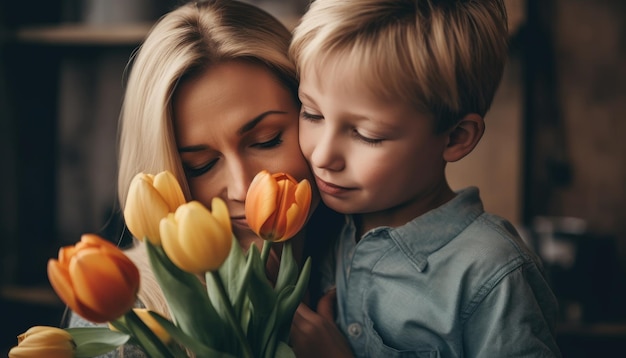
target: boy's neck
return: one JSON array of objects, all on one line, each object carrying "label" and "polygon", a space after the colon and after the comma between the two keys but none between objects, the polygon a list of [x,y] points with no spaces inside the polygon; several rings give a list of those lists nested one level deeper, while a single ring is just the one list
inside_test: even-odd
[{"label": "boy's neck", "polygon": [[359,241],[364,234],[373,229],[379,227],[399,227],[404,225],[410,221],[446,203],[455,197],[456,193],[446,184],[422,197],[413,200],[406,204],[373,213],[358,214],[354,214],[353,217],[356,228],[356,240]]}]

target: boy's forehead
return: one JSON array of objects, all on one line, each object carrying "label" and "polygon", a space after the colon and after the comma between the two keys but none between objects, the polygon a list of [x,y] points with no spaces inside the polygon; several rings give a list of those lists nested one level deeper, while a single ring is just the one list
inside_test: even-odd
[{"label": "boy's forehead", "polygon": [[347,106],[346,100],[352,105],[358,103],[363,109],[370,108],[384,108],[408,106],[422,114],[429,115],[430,111],[419,98],[411,95],[406,76],[398,78],[398,74],[393,75],[393,71],[385,71],[386,66],[377,67],[371,62],[361,61],[355,56],[345,56],[341,54],[319,56],[320,61],[310,62],[306,66],[301,68],[299,94],[301,100],[309,105],[319,105],[328,100],[341,107]]},{"label": "boy's forehead", "polygon": [[331,55],[321,57],[319,61],[311,61],[302,69],[300,79],[300,86],[306,88],[312,86],[322,91],[327,90],[329,86],[333,86],[336,90],[366,92],[372,94],[378,94],[375,88],[374,82],[372,78],[371,71],[368,72],[365,68],[356,61],[352,60],[349,56]]}]

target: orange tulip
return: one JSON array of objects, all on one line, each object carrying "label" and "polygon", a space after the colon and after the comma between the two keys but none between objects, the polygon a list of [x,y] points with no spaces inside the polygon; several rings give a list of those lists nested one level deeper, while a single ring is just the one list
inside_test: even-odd
[{"label": "orange tulip", "polygon": [[310,207],[311,199],[311,187],[309,182],[305,179],[298,183],[291,175],[284,173],[271,174],[264,169],[256,175],[251,184],[248,191],[245,204],[245,212],[248,224],[253,231],[262,238],[269,241],[280,242],[287,240],[299,232],[306,221]]},{"label": "orange tulip", "polygon": [[8,358],[34,358],[38,357],[55,358],[69,358],[74,357],[75,344],[71,335],[66,331],[60,328],[45,326],[34,326],[18,336],[18,345],[12,348],[8,354]]},{"label": "orange tulip", "polygon": [[76,245],[63,247],[59,251],[58,260],[49,259],[47,268],[49,281],[59,297],[75,312],[87,320],[98,323],[110,321],[118,318],[131,309],[135,303],[139,286],[139,271],[132,261],[116,246],[95,234],[84,234]]},{"label": "orange tulip", "polygon": [[161,242],[159,231],[159,226],[160,220],[176,210],[181,205],[185,203],[185,199],[181,187],[174,175],[168,171],[164,171],[156,175],[140,173],[135,176],[131,182],[127,199],[124,211],[124,216],[126,224],[133,236],[141,240],[147,237],[152,244],[159,246]]}]

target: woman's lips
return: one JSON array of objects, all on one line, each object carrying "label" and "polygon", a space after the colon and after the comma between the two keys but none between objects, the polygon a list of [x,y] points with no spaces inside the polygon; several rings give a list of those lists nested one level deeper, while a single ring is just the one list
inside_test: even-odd
[{"label": "woman's lips", "polygon": [[335,196],[338,195],[345,193],[351,190],[350,188],[342,187],[325,181],[316,176],[315,179],[319,190],[323,193]]},{"label": "woman's lips", "polygon": [[246,229],[249,228],[247,221],[245,217],[246,216],[235,216],[230,218],[232,226],[233,225],[235,225],[239,227],[246,228]]}]

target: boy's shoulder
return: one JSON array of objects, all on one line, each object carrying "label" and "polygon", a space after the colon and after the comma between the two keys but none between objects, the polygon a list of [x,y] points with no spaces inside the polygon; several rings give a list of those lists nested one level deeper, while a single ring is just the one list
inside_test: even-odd
[{"label": "boy's shoulder", "polygon": [[530,270],[541,276],[545,274],[543,266],[540,259],[532,249],[526,244],[513,225],[507,220],[496,215],[485,212],[473,221],[461,232],[436,254],[429,263],[454,261],[454,271],[461,277],[465,277],[466,287],[491,287],[508,275],[519,270],[525,271]]},{"label": "boy's shoulder", "polygon": [[485,212],[479,216],[462,232],[458,236],[453,242],[457,240],[460,245],[469,245],[483,251],[485,255],[491,256],[505,260],[512,257],[521,257],[525,259],[535,259],[534,254],[524,241],[517,230],[511,222],[495,214]]},{"label": "boy's shoulder", "polygon": [[[404,227],[393,231],[392,236],[397,245],[411,258],[423,257],[429,264],[434,261],[451,259],[461,265],[474,266],[478,261],[485,270],[489,265],[494,269],[516,262],[520,263],[529,262],[538,263],[538,259],[524,242],[515,227],[507,220],[501,217],[484,211],[478,188],[470,187],[457,192],[457,196],[451,201],[436,209],[415,219]],[[420,266],[424,266],[425,262],[421,262]]]}]

